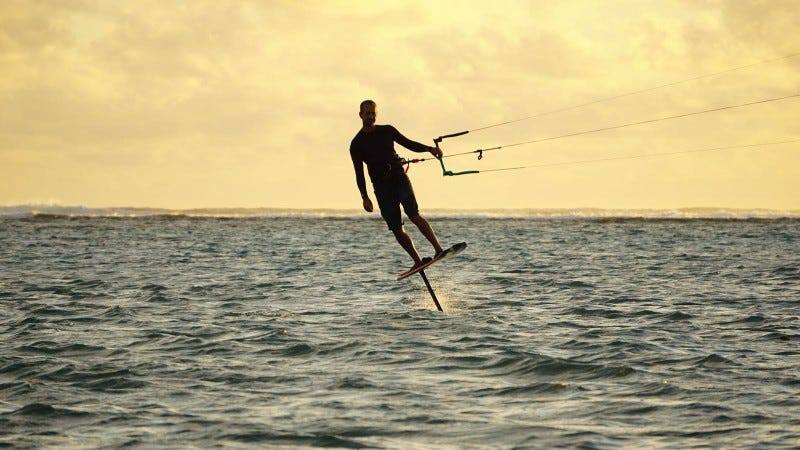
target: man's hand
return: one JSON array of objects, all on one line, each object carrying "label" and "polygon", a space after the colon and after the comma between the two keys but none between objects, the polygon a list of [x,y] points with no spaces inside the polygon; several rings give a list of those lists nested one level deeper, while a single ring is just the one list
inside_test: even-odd
[{"label": "man's hand", "polygon": [[440,158],[443,156],[443,152],[437,147],[429,147],[429,150],[432,155],[438,158]]},{"label": "man's hand", "polygon": [[368,212],[372,212],[373,210],[373,205],[369,197],[368,196],[363,198],[363,206],[364,210]]}]

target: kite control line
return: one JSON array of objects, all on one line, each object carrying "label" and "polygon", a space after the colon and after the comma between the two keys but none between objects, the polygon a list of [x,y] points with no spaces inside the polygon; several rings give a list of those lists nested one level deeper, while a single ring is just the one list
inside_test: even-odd
[{"label": "kite control line", "polygon": [[[437,158],[442,168],[443,176],[453,176],[495,171],[522,169],[527,167],[512,167],[479,171],[480,170],[470,170],[455,172],[448,170],[443,162],[443,158],[465,155],[475,153],[478,160],[483,159],[484,152],[525,145],[599,132],[623,128],[724,110],[787,99],[800,96],[800,93],[781,97],[768,99],[742,104],[726,106],[712,109],[647,120],[572,133],[568,134],[537,139],[442,156]],[[461,136],[466,134],[537,118],[544,116],[580,108],[621,98],[661,89],[689,82],[720,75],[768,63],[800,57],[800,53],[796,52],[787,55],[729,68],[714,72],[657,85],[646,88],[597,99],[584,103],[492,124],[460,132],[440,136],[434,140],[437,150],[443,139]],[[403,161],[406,166],[405,171],[408,171],[411,163],[423,162],[433,158],[421,158]]]},{"label": "kite control line", "polygon": [[[437,158],[442,168],[443,176],[453,176],[482,173],[478,170],[470,170],[455,172],[448,170],[445,166],[443,159],[447,158],[472,154],[477,154],[477,159],[482,160],[484,152],[486,152],[555,140],[636,126],[710,113],[762,104],[800,97],[800,92],[788,95],[733,105],[729,105],[710,109],[638,121],[554,136],[519,142],[504,145],[445,155]],[[433,140],[438,150],[439,145],[444,139],[461,136],[470,133],[470,130],[440,136]],[[527,166],[485,170],[482,172],[513,170],[527,168]],[[405,161],[407,172],[409,164],[426,161],[432,158],[422,158]],[[755,144],[759,145],[769,145],[767,144]]]}]

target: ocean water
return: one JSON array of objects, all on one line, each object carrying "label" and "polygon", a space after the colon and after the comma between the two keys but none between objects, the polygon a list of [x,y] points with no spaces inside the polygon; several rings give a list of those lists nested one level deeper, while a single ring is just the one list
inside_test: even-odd
[{"label": "ocean water", "polygon": [[[430,220],[444,244],[468,241],[467,251],[426,271],[446,312],[437,312],[420,278],[394,280],[411,262],[375,215],[321,212],[192,213],[86,210],[40,214],[5,208],[0,223],[0,448],[387,448],[402,449],[525,448],[799,448],[800,439],[800,218],[757,212],[657,213],[622,217],[609,212],[434,215]],[[422,253],[431,253],[419,234],[410,230]]]}]

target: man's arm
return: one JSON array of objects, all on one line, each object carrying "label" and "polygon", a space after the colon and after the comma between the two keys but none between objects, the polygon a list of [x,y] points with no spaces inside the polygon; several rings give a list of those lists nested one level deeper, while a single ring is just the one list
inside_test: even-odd
[{"label": "man's arm", "polygon": [[411,140],[407,138],[403,135],[395,128],[391,127],[393,133],[393,137],[394,141],[406,148],[415,152],[422,153],[427,152],[431,153],[438,158],[442,156],[442,152],[437,147],[433,147],[425,145],[421,143]]},{"label": "man's arm", "polygon": [[368,212],[372,212],[373,206],[367,192],[365,176],[363,166],[363,162],[355,156],[352,145],[350,151],[356,177],[356,182],[362,198],[362,207]]}]

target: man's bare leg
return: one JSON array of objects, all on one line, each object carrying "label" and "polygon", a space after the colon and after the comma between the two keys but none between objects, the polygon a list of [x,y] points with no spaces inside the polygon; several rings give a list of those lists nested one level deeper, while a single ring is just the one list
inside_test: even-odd
[{"label": "man's bare leg", "polygon": [[437,237],[434,231],[428,222],[421,215],[417,215],[412,217],[409,217],[412,222],[417,226],[420,231],[433,246],[437,255],[443,251],[443,249],[439,242]]},{"label": "man's bare leg", "polygon": [[415,266],[420,264],[421,260],[419,255],[415,247],[411,238],[405,231],[403,225],[397,229],[393,230],[392,231],[396,239],[407,253],[411,256],[414,261]]}]

